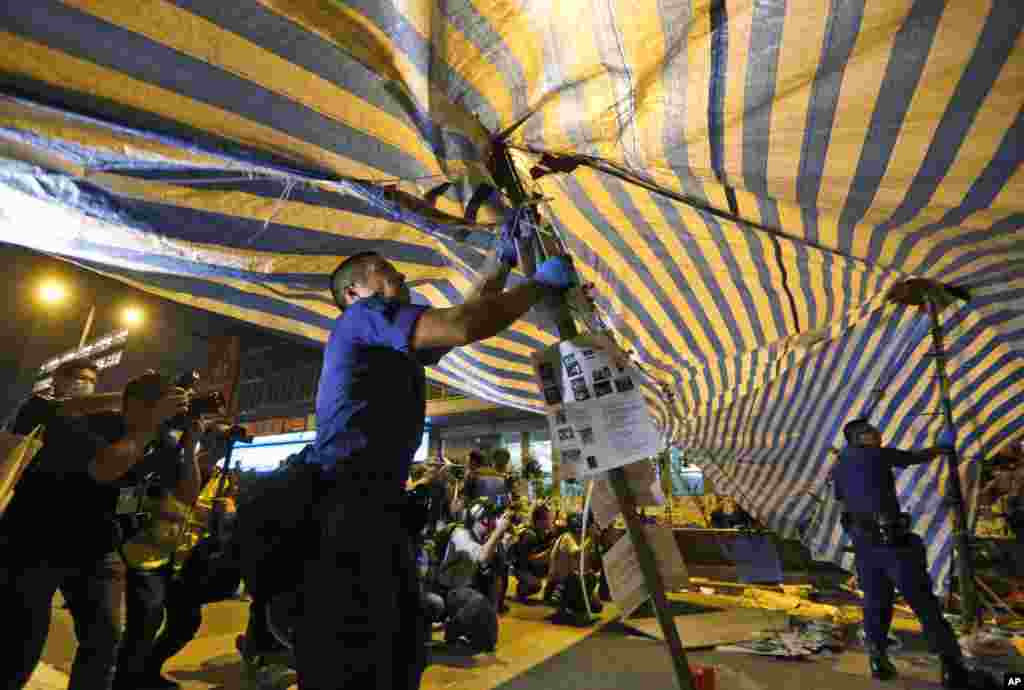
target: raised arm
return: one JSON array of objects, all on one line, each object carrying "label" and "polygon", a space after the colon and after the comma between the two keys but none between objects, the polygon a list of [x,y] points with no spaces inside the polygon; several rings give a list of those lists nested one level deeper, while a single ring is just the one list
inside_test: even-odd
[{"label": "raised arm", "polygon": [[907,451],[895,449],[887,449],[887,458],[893,467],[906,467],[930,462],[950,451],[948,449],[937,446],[921,450],[913,451]]},{"label": "raised arm", "polygon": [[493,250],[486,258],[479,279],[467,295],[466,301],[471,301],[483,296],[500,294],[504,290],[510,270],[518,264],[518,254],[516,239],[519,233],[518,224],[522,214],[515,210],[508,213],[503,224],[503,228]]},{"label": "raised arm", "polygon": [[71,416],[86,415],[104,412],[119,412],[122,408],[122,393],[115,393],[97,394],[63,400],[61,404],[61,414]]},{"label": "raised arm", "polygon": [[126,416],[127,433],[121,439],[102,448],[88,465],[87,470],[90,476],[97,481],[103,483],[114,481],[123,475],[142,459],[146,446],[156,435],[163,421],[187,410],[188,395],[181,389],[173,389],[151,406],[141,406],[138,411]]},{"label": "raised arm", "polygon": [[533,279],[506,291],[496,294],[484,294],[455,307],[427,310],[418,319],[411,341],[412,349],[449,348],[462,346],[492,337],[507,328],[547,295],[569,288],[573,281],[571,264],[563,257],[555,257],[545,262],[537,271]]}]

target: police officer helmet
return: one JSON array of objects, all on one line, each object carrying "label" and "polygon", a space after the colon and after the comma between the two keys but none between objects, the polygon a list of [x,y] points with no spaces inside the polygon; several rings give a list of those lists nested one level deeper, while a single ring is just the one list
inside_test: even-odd
[{"label": "police officer helmet", "polygon": [[844,426],[843,433],[848,444],[852,446],[860,446],[860,436],[864,431],[873,430],[874,428],[867,419],[859,418],[849,422]]}]

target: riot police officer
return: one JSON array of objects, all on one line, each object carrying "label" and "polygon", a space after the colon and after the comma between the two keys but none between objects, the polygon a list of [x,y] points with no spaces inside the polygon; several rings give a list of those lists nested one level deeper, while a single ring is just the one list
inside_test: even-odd
[{"label": "riot police officer", "polygon": [[956,636],[944,617],[927,570],[926,552],[922,539],[910,529],[909,515],[902,512],[898,501],[892,469],[929,462],[947,452],[946,448],[936,447],[914,452],[882,447],[880,432],[865,419],[856,419],[846,424],[844,429],[847,445],[842,451],[833,473],[835,494],[844,506],[842,524],[853,543],[861,586],[864,592],[863,613],[872,676],[885,681],[897,673],[886,652],[894,602],[894,588],[898,588],[919,619],[931,650],[941,657],[943,686],[952,688],[969,687],[968,674]]}]

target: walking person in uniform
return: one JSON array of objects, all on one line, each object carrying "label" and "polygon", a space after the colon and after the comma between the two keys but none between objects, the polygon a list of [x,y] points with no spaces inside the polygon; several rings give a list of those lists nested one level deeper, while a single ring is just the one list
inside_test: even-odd
[{"label": "walking person in uniform", "polygon": [[545,296],[567,289],[574,281],[570,263],[561,257],[543,262],[533,278],[503,292],[505,280],[516,260],[514,220],[505,231],[482,271],[482,280],[462,305],[443,309],[412,304],[404,276],[385,258],[371,251],[347,258],[334,272],[330,287],[342,313],[333,326],[326,348],[316,403],[317,433],[312,455],[322,472],[316,515],[320,532],[306,563],[301,591],[305,603],[296,638],[296,660],[301,690],[335,690],[339,688],[418,688],[425,661],[426,624],[422,613],[410,535],[400,519],[410,464],[422,438],[425,421],[425,365],[437,363],[450,349],[489,338],[505,330]]},{"label": "walking person in uniform", "polygon": [[898,501],[892,469],[927,463],[950,451],[942,446],[918,451],[906,451],[882,446],[880,432],[865,419],[848,422],[844,428],[847,445],[841,452],[832,476],[836,495],[843,505],[842,525],[853,542],[857,569],[864,594],[863,606],[864,624],[873,678],[886,680],[897,676],[896,670],[887,655],[888,635],[893,615],[894,591],[897,587],[921,622],[929,648],[941,658],[943,686],[949,688],[968,688],[970,682],[957,639],[951,627],[943,616],[940,603],[934,594],[928,568],[925,548],[922,539],[910,529],[909,515],[902,512]]}]

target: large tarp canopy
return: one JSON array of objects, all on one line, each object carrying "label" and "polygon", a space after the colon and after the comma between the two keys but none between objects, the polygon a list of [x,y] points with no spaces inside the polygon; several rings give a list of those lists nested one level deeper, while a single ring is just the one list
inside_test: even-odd
[{"label": "large tarp canopy", "polygon": [[[323,342],[335,316],[326,278],[342,257],[371,248],[394,260],[412,282],[417,299],[441,306],[457,302],[475,277],[507,198],[479,193],[492,179],[495,142],[507,147],[528,190],[546,197],[540,210],[565,242],[608,324],[650,375],[646,392],[668,438],[703,463],[715,484],[785,536],[800,535],[818,556],[842,561],[844,538],[826,480],[844,421],[863,414],[881,426],[886,442],[907,447],[930,443],[941,424],[926,315],[885,301],[888,288],[911,276],[969,287],[973,299],[943,311],[964,477],[970,489],[978,461],[1022,433],[1024,332],[1023,13],[1015,0],[972,1],[664,0],[34,0],[0,5],[0,238],[60,257],[164,297]],[[430,376],[498,403],[538,409],[528,355],[555,340],[551,325],[533,315],[497,338],[451,353]],[[945,467],[935,462],[900,473],[900,494],[929,546],[933,574],[943,588],[949,572],[952,522],[941,498]]]}]

